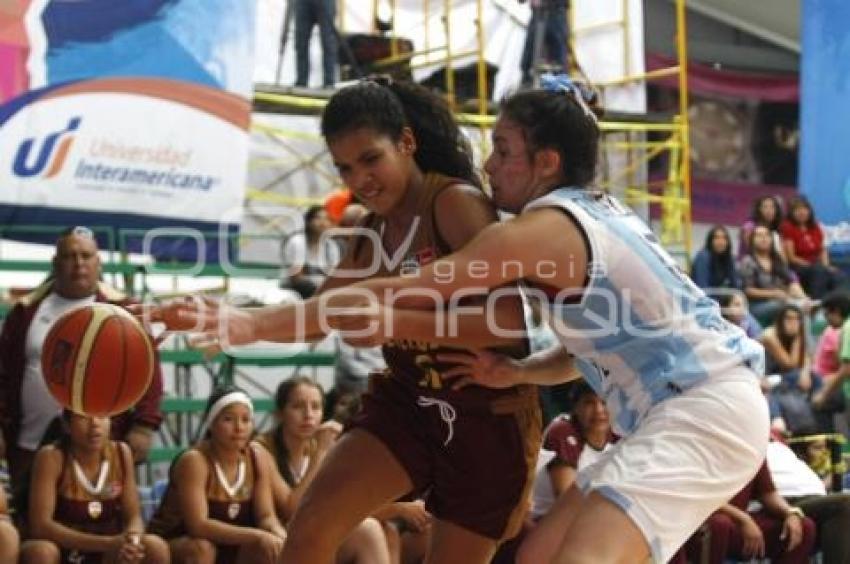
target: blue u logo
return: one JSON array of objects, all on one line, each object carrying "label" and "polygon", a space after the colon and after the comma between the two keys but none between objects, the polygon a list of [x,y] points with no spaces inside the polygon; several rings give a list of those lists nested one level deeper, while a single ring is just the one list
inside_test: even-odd
[{"label": "blue u logo", "polygon": [[[36,138],[25,139],[18,148],[13,164],[13,173],[20,177],[32,177],[38,175],[47,168],[50,161],[50,167],[44,176],[53,177],[61,168],[73,139],[73,135],[67,135],[77,130],[81,121],[81,117],[72,117],[65,129],[52,133],[45,138],[38,152],[37,157],[32,165],[28,164]],[[57,144],[64,135],[65,137],[60,144],[57,151]]]}]

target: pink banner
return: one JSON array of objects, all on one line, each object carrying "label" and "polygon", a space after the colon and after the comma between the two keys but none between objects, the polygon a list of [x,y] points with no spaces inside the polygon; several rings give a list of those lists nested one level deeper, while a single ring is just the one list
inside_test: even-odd
[{"label": "pink banner", "polygon": [[28,77],[26,68],[27,58],[29,54],[29,41],[25,30],[24,17],[30,5],[30,0],[0,0],[0,104],[28,90]]},{"label": "pink banner", "polygon": [[[747,73],[727,70],[719,70],[707,65],[690,61],[688,65],[688,87],[690,92],[698,94],[712,94],[774,102],[798,102],[800,97],[800,87],[797,75]],[[647,70],[654,70],[672,67],[677,64],[675,59],[657,54],[648,54],[646,60]],[[678,76],[671,76],[653,80],[651,84],[659,84],[673,88],[678,88]]]}]

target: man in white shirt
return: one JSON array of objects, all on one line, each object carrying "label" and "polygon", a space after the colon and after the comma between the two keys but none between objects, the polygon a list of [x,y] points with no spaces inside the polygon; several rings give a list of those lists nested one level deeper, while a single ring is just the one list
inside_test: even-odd
[{"label": "man in white shirt", "polygon": [[799,508],[817,524],[818,544],[823,554],[823,563],[843,563],[850,562],[850,495],[839,493],[827,493],[824,484],[814,471],[804,462],[784,443],[772,439],[767,448],[767,464],[778,492],[793,506]]}]

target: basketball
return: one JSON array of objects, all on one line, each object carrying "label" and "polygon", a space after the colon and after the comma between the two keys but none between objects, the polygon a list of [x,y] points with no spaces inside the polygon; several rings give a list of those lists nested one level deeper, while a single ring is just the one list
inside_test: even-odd
[{"label": "basketball", "polygon": [[111,304],[97,303],[67,312],[53,324],[45,339],[41,360],[43,376],[51,395],[63,406],[77,413],[94,416],[111,416],[125,411],[137,402],[150,385],[154,369],[154,348],[142,326],[123,308]]}]

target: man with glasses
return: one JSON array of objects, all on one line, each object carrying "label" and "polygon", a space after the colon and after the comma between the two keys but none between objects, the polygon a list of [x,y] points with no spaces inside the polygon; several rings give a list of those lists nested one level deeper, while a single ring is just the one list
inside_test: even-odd
[{"label": "man with glasses", "polygon": [[[41,372],[41,350],[46,336],[54,321],[68,311],[96,302],[107,302],[125,306],[130,301],[122,293],[101,281],[101,264],[96,240],[91,230],[84,227],[75,227],[63,231],[57,240],[51,273],[47,280],[15,304],[4,323],[0,337],[0,424],[5,442],[12,488],[16,490],[23,485],[35,453],[51,425],[56,426],[62,409],[48,391]],[[153,435],[163,419],[158,405],[162,395],[161,373],[157,362],[151,385],[136,406],[112,419],[112,438],[125,441],[131,446],[136,463],[145,460]]]}]

